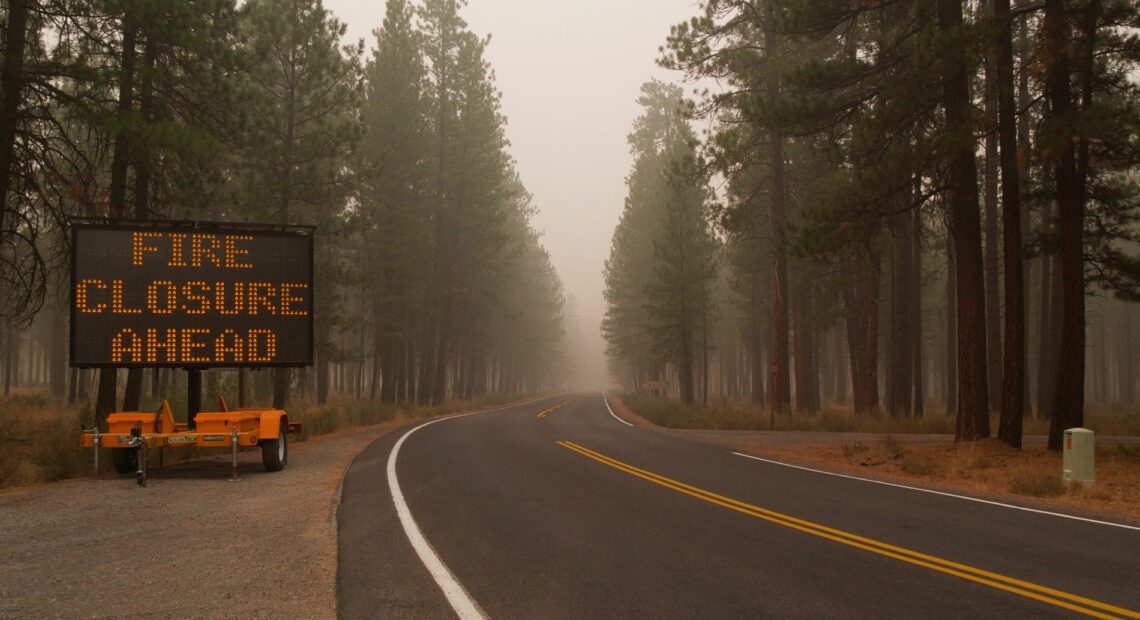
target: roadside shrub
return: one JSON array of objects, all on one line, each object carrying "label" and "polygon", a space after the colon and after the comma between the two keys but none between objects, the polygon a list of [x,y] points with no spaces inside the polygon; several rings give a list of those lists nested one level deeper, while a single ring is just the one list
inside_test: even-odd
[{"label": "roadside shrub", "polygon": [[902,460],[901,469],[906,473],[917,476],[930,476],[936,472],[938,468],[936,463],[928,458],[909,456],[909,455]]},{"label": "roadside shrub", "polygon": [[1029,470],[1019,470],[1011,473],[1009,477],[1010,492],[1015,494],[1033,497],[1054,497],[1062,495],[1066,492],[1066,487],[1062,482],[1059,475],[1052,473]]},{"label": "roadside shrub", "polygon": [[[769,430],[771,426],[771,412],[766,406],[744,401],[715,400],[706,406],[698,404],[685,405],[674,399],[637,393],[621,395],[622,402],[637,414],[657,425],[672,428],[723,430]],[[890,417],[880,408],[869,414],[856,416],[849,407],[825,405],[818,414],[801,413],[775,413],[775,430],[886,433],[954,433],[954,418],[936,410],[920,418]]]},{"label": "roadside shrub", "polygon": [[868,446],[859,442],[856,442],[852,444],[843,443],[840,447],[845,458],[852,460],[862,455],[866,454],[869,450]]}]

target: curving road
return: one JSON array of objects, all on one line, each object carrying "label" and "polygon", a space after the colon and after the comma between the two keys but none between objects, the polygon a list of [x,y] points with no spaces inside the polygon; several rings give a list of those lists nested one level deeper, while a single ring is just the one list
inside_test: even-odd
[{"label": "curving road", "polygon": [[611,414],[600,394],[549,398],[490,412],[438,420],[383,437],[360,454],[346,475],[339,515],[338,613],[343,618],[443,618],[469,615],[496,618],[991,618],[1140,617],[1140,533],[1138,529],[1023,510],[812,472],[734,455],[721,448],[622,423]]}]

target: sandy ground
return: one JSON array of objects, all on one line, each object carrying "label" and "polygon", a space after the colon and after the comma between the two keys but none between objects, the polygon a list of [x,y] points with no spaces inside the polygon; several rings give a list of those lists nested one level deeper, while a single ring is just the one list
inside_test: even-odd
[{"label": "sandy ground", "polygon": [[86,479],[0,492],[0,618],[105,618],[131,616],[166,618],[332,618],[336,616],[335,579],[337,565],[336,518],[342,475],[355,456],[374,439],[402,424],[394,422],[291,444],[288,465],[281,473],[265,473],[258,449],[240,452],[238,481],[230,482],[231,464],[228,455],[151,471],[148,487],[140,488],[131,475],[100,481]]}]

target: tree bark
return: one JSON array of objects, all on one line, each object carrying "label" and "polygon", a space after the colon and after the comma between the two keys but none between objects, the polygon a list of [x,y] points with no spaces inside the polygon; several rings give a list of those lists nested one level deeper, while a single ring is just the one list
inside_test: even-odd
[{"label": "tree bark", "polygon": [[[953,137],[954,145],[948,155],[949,206],[951,211],[951,230],[954,240],[957,263],[957,333],[959,377],[959,396],[956,425],[956,441],[971,441],[989,436],[988,397],[985,344],[985,297],[974,139],[971,132],[969,116],[970,100],[968,69],[964,49],[956,45],[944,54],[943,95],[947,129]],[[957,32],[962,26],[962,0],[938,0],[938,18],[942,30]]]},{"label": "tree bark", "polygon": [[891,273],[891,294],[889,354],[886,402],[886,407],[891,417],[909,417],[911,409],[910,398],[913,386],[912,365],[914,360],[913,335],[910,323],[912,316],[910,288],[911,280],[910,247],[911,243],[910,214],[905,212],[895,218],[891,239],[892,250]]},{"label": "tree bark", "polygon": [[49,378],[50,390],[53,395],[60,397],[65,397],[67,388],[66,382],[67,366],[67,318],[66,313],[62,308],[52,307],[52,332],[50,336],[50,363]]},{"label": "tree bark", "polygon": [[1056,181],[1062,286],[1061,335],[1056,378],[1056,395],[1048,442],[1049,449],[1060,451],[1063,430],[1083,425],[1085,362],[1085,315],[1083,261],[1083,202],[1078,185],[1072,125],[1074,121],[1070,90],[1069,47],[1070,43],[1068,15],[1064,0],[1046,0],[1043,31],[1046,58],[1046,96],[1049,107],[1047,122],[1050,126],[1049,148]]},{"label": "tree bark", "polygon": [[[1029,301],[1031,297],[1030,274],[1031,263],[1023,248],[1023,319],[1025,327],[1024,335],[1023,372],[1024,393],[1023,412],[1025,416],[1032,415],[1034,410],[1030,376],[1029,359]],[[1018,38],[1018,49],[1023,61],[1018,77],[1017,110],[1023,110],[1032,103],[1029,89],[1029,72],[1027,59],[1030,53],[1028,41],[1028,25],[1026,19],[1022,19],[1019,27]],[[1023,194],[1030,155],[1030,114],[1026,111],[1021,114],[1017,123],[1018,152],[1017,163],[1019,183],[1019,197]],[[1031,236],[1030,211],[1028,204],[1020,207],[1022,240]],[[1045,265],[1045,258],[1039,261],[1044,271]]]},{"label": "tree bark", "polygon": [[881,257],[879,251],[867,245],[861,248],[859,255],[859,284],[861,300],[861,325],[864,362],[862,380],[864,384],[865,410],[868,414],[879,406],[878,358],[880,313],[879,296],[881,268]]},{"label": "tree bark", "polygon": [[998,433],[999,440],[1013,447],[1020,448],[1022,440],[1022,421],[1024,416],[1026,332],[1025,325],[1025,291],[1023,270],[1021,189],[1017,139],[1017,121],[1014,103],[1012,37],[1012,29],[1009,0],[993,0],[996,31],[995,59],[1001,175],[1005,314],[1001,410]]},{"label": "tree bark", "polygon": [[923,341],[922,331],[923,327],[922,294],[922,221],[920,209],[914,209],[912,216],[912,247],[911,284],[910,288],[912,315],[913,367],[913,414],[915,418],[923,417],[925,399]]},{"label": "tree bark", "polygon": [[765,402],[763,350],[763,343],[762,339],[763,329],[760,307],[760,301],[762,294],[762,278],[758,272],[754,272],[751,276],[751,297],[749,306],[751,323],[749,347],[750,351],[751,403],[760,404]]},{"label": "tree bark", "polygon": [[[1002,371],[1002,345],[1000,292],[1001,288],[999,264],[1000,257],[998,224],[999,220],[998,191],[998,178],[999,162],[998,141],[994,131],[999,119],[997,96],[998,83],[996,51],[992,45],[986,47],[984,94],[984,126],[985,130],[984,147],[984,165],[985,254],[986,354],[988,377],[988,404],[992,409],[1001,402]],[[992,16],[995,0],[986,0],[984,10],[987,16]]]},{"label": "tree bark", "polygon": [[27,33],[27,19],[29,7],[29,0],[9,0],[5,33],[5,51],[0,82],[3,109],[0,118],[0,244],[4,243],[8,228],[8,197],[12,172],[12,165],[15,159],[15,141],[19,120],[19,111],[24,83],[24,61]]},{"label": "tree bark", "polygon": [[[131,158],[128,119],[133,107],[136,53],[135,49],[139,26],[136,14],[128,10],[123,17],[123,33],[117,114],[120,124],[114,140],[108,203],[110,218],[120,218],[126,216],[126,198],[128,165]],[[116,409],[116,386],[117,368],[105,368],[100,370],[99,390],[96,402],[95,418],[99,422],[103,421]]]},{"label": "tree bark", "polygon": [[437,405],[444,401],[447,391],[447,374],[449,363],[450,331],[449,327],[451,319],[449,305],[445,305],[443,311],[442,326],[440,330],[438,344],[431,397],[429,403],[433,405]]},{"label": "tree bark", "polygon": [[1119,338],[1117,342],[1117,353],[1115,357],[1117,365],[1117,378],[1120,388],[1118,397],[1120,402],[1128,406],[1135,402],[1135,394],[1133,350],[1132,320],[1133,310],[1130,306],[1122,304],[1116,304],[1119,321]]},{"label": "tree bark", "polygon": [[855,259],[841,258],[841,267],[844,273],[843,292],[847,325],[851,367],[855,414],[870,414],[879,403],[878,394],[878,344],[880,255],[867,244],[860,244],[854,249]]},{"label": "tree bark", "polygon": [[773,354],[777,370],[774,376],[771,396],[778,411],[787,411],[790,405],[789,356],[789,339],[787,261],[783,233],[785,210],[784,163],[783,159],[782,138],[774,132],[771,137],[772,143],[771,166],[771,191],[772,195],[771,216],[771,226],[774,244],[772,307]]},{"label": "tree bark", "polygon": [[276,368],[273,372],[273,409],[286,410],[288,392],[292,381],[293,368]]},{"label": "tree bark", "polygon": [[3,395],[6,399],[9,396],[12,383],[12,372],[16,362],[15,357],[16,346],[15,337],[15,331],[10,322],[6,322],[3,346],[4,352],[4,364]]},{"label": "tree bark", "polygon": [[98,387],[96,396],[95,417],[96,424],[102,426],[106,420],[108,415],[116,411],[117,391],[117,368],[104,368],[99,371]]},{"label": "tree bark", "polygon": [[957,411],[958,380],[957,343],[957,295],[956,290],[957,270],[953,238],[947,238],[946,308],[946,326],[945,343],[946,347],[945,372],[945,381],[947,413]]},{"label": "tree bark", "polygon": [[820,385],[819,370],[816,358],[815,334],[807,316],[811,303],[809,296],[810,284],[801,280],[796,287],[796,294],[792,297],[793,316],[795,332],[795,407],[797,411],[814,414],[820,411]]}]

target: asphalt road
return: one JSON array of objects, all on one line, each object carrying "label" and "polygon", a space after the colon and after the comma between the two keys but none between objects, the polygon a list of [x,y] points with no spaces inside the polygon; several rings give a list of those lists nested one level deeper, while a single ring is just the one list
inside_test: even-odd
[{"label": "asphalt road", "polygon": [[[445,618],[468,612],[494,618],[974,618],[1140,617],[1140,530],[1005,507],[805,471],[745,458],[708,443],[689,441],[652,429],[626,426],[611,415],[599,394],[550,398],[491,412],[440,420],[385,436],[363,451],[346,474],[339,516],[338,611],[342,618]],[[395,496],[402,497],[414,529],[410,539]],[[411,541],[417,528],[426,544],[418,552]]]}]

